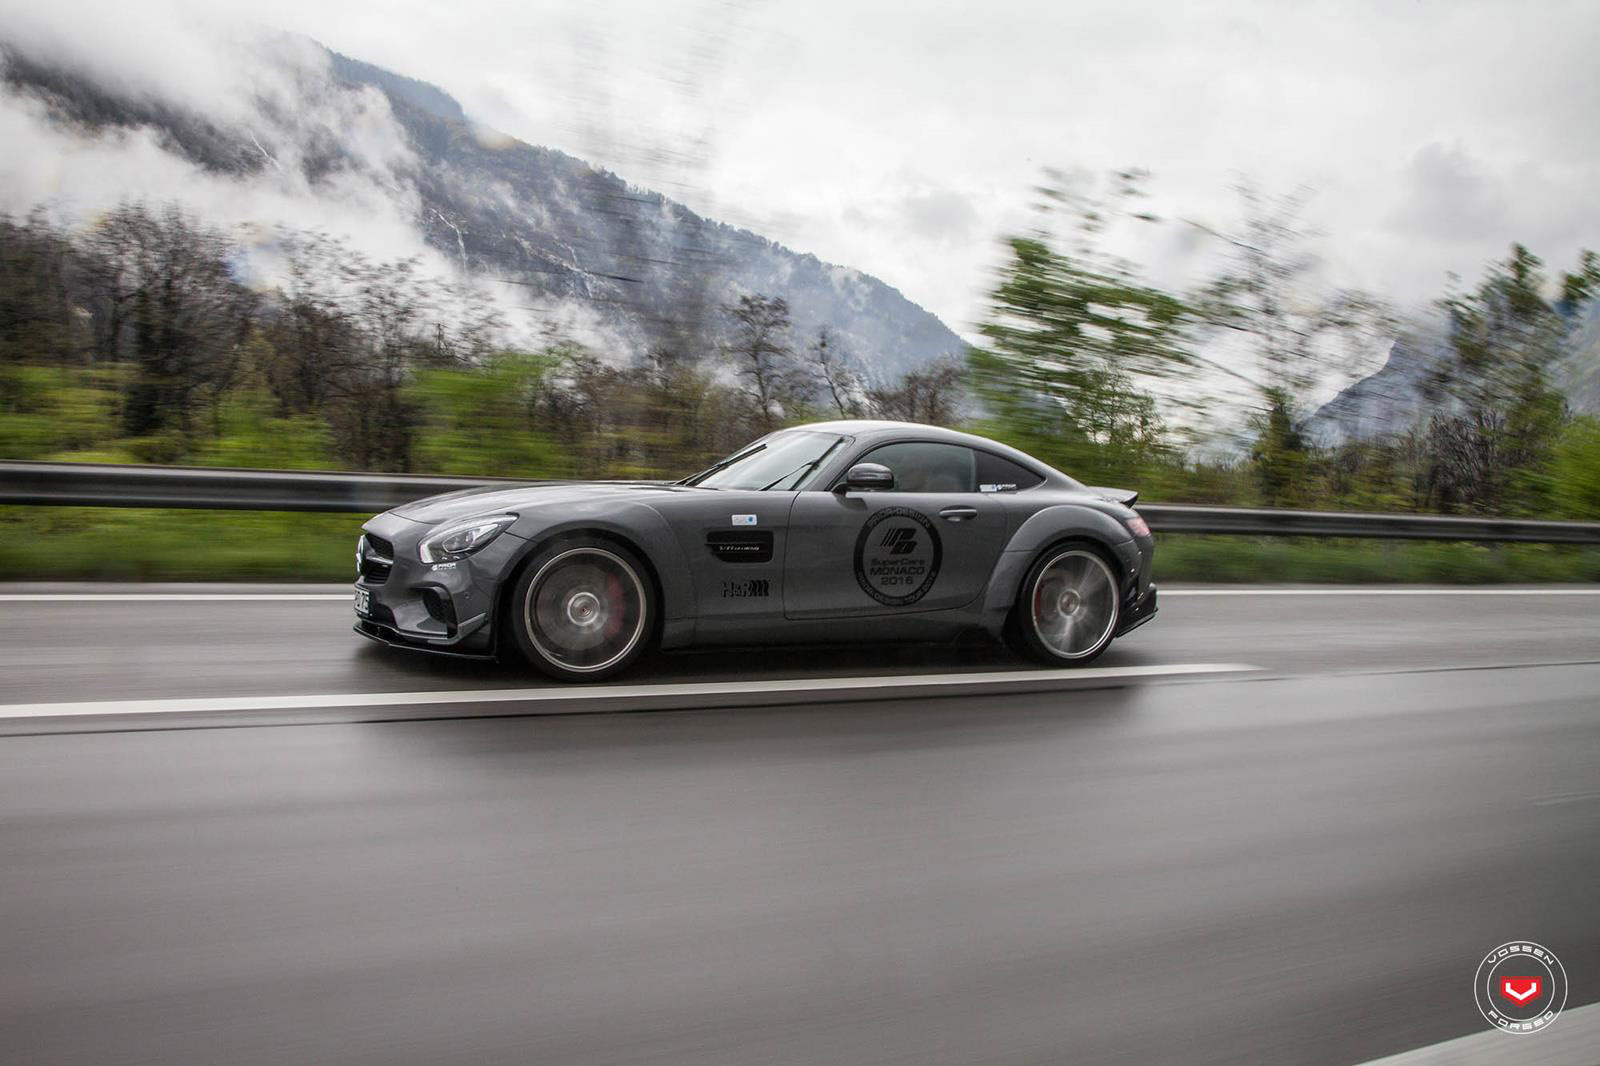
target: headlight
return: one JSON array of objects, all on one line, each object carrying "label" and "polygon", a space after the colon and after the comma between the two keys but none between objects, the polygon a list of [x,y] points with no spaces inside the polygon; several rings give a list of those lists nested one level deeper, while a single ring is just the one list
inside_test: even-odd
[{"label": "headlight", "polygon": [[1145,519],[1141,516],[1135,514],[1126,520],[1126,526],[1133,535],[1141,538],[1150,536],[1151,532]]},{"label": "headlight", "polygon": [[424,538],[419,545],[419,556],[424,563],[432,563],[447,559],[459,558],[472,554],[485,546],[516,520],[516,515],[500,515],[492,517],[480,518],[448,526]]}]

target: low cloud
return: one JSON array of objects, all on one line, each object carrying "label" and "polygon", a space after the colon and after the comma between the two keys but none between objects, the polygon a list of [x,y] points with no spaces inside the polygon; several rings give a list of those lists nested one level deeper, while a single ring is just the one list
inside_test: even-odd
[{"label": "low cloud", "polygon": [[212,124],[237,143],[238,157],[256,169],[217,170],[187,158],[151,126],[111,126],[95,132],[64,122],[32,94],[8,88],[0,97],[0,137],[9,148],[0,170],[0,208],[16,214],[42,205],[62,222],[83,223],[126,200],[176,201],[208,223],[230,229],[277,224],[341,235],[370,256],[391,259],[423,252],[415,221],[420,203],[408,178],[417,160],[385,97],[374,89],[353,89],[335,84],[326,52],[308,41],[243,24],[177,17],[183,9],[158,3],[103,10],[70,2],[7,12],[0,19],[0,39],[31,63],[58,68],[122,96],[150,102]]},{"label": "low cloud", "polygon": [[[98,86],[113,100],[132,102],[121,123],[88,128],[55,111],[32,91],[0,83],[0,210],[17,216],[41,208],[58,224],[84,227],[123,202],[176,203],[201,221],[234,234],[247,249],[239,268],[258,284],[283,280],[278,227],[329,234],[375,262],[417,258],[425,276],[459,280],[460,258],[429,246],[421,225],[425,209],[416,183],[422,167],[382,91],[341,81],[333,74],[329,52],[309,39],[186,5],[160,2],[117,7],[66,0],[61,4],[0,11],[0,58],[56,70]],[[617,344],[593,310],[568,301],[541,300],[537,312],[526,310],[527,290],[487,284],[485,297],[501,311],[514,341],[530,342],[552,326],[586,343]],[[150,107],[171,121],[206,125],[220,141],[227,166],[188,157],[160,124],[135,122],[139,107]]]},{"label": "low cloud", "polygon": [[[388,141],[384,115],[278,115],[269,101],[295,98],[292,79],[324,77],[308,43],[238,22],[258,18],[453,91],[476,116],[531,143],[558,147],[799,249],[882,277],[965,333],[980,316],[1001,236],[1029,225],[1027,206],[1043,167],[1150,169],[1157,213],[1227,224],[1237,211],[1230,185],[1244,173],[1270,191],[1315,186],[1309,221],[1322,229],[1330,279],[1419,305],[1438,295],[1450,270],[1471,278],[1514,239],[1526,242],[1556,268],[1600,241],[1592,191],[1600,185],[1600,125],[1594,124],[1593,43],[1600,11],[1582,0],[1551,0],[1537,15],[1511,3],[1297,5],[1244,0],[1223,11],[1182,0],[1134,0],[1117,6],[1029,2],[921,12],[835,0],[796,5],[661,4],[635,0],[579,8],[559,0],[463,0],[447,5],[279,0],[269,10],[253,0],[115,5],[59,0],[0,11],[0,37],[100,70],[131,90],[197,105],[234,128],[250,128],[276,157],[313,126],[364,131],[349,147],[364,162],[358,174],[316,189],[320,203],[288,218],[362,229],[361,240],[396,248],[415,223],[404,180],[404,143]],[[59,141],[21,136],[15,114],[5,116],[8,152],[0,167],[0,207],[30,206],[16,188],[79,203],[104,202],[122,162],[141,189],[178,179],[145,143],[85,165],[49,157],[18,178],[17,154],[60,150]],[[1155,240],[1149,265],[1158,281],[1178,288],[1208,261],[1202,242],[1176,224]],[[253,214],[275,192],[264,174],[247,190],[220,184],[196,193],[212,213]],[[239,47],[278,49],[275,63],[239,63]]]},{"label": "low cloud", "polygon": [[1412,158],[1405,171],[1407,197],[1390,216],[1390,224],[1399,232],[1451,243],[1494,237],[1511,229],[1510,197],[1504,183],[1488,173],[1461,143],[1446,145],[1434,143],[1423,146]]}]

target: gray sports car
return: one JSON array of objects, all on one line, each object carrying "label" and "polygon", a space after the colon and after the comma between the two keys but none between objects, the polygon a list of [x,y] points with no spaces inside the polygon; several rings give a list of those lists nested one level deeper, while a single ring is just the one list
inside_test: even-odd
[{"label": "gray sports car", "polygon": [[649,647],[945,640],[978,630],[1059,667],[1089,662],[1120,635],[1151,619],[1156,609],[1151,531],[1132,507],[1136,492],[1087,487],[1015,449],[966,433],[904,422],[836,421],[777,431],[679,483],[570,483],[473,489],[417,501],[367,521],[357,550],[356,631],[380,643],[487,659],[515,652],[558,680],[596,680],[623,671]]}]

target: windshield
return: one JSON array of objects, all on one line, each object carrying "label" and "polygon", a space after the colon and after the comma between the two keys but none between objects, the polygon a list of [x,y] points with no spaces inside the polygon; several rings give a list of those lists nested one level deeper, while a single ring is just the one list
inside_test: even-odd
[{"label": "windshield", "polygon": [[845,439],[836,435],[802,431],[786,431],[771,435],[734,453],[729,459],[712,467],[709,472],[687,480],[687,484],[721,489],[772,490],[794,490],[804,483]]}]

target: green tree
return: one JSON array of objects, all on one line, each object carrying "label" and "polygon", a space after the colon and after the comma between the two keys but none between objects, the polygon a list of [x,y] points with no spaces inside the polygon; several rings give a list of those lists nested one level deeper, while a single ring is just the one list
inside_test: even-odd
[{"label": "green tree", "polygon": [[[1080,476],[1101,477],[1099,472],[1130,473],[1164,457],[1161,422],[1147,387],[1176,378],[1194,364],[1183,337],[1184,305],[1176,298],[1140,280],[1133,266],[1102,251],[1100,238],[1111,221],[1152,219],[1128,206],[1140,195],[1141,172],[1114,173],[1112,192],[1103,198],[1074,193],[1057,173],[1040,192],[1040,226],[1029,234],[1008,239],[1009,257],[990,296],[988,318],[979,329],[986,342],[968,353],[973,382],[994,433]],[[1065,216],[1070,225],[1071,252],[1062,250],[1063,238],[1050,229],[1054,216]]]},{"label": "green tree", "polygon": [[558,360],[550,355],[507,350],[495,353],[481,365],[470,368],[435,367],[421,370],[407,390],[407,400],[422,412],[414,454],[420,467],[432,472],[481,476],[561,477],[576,473],[567,453],[538,426],[539,399]]},{"label": "green tree", "polygon": [[[1567,275],[1561,287],[1567,312],[1545,298],[1546,279],[1539,259],[1519,243],[1505,260],[1491,266],[1482,282],[1470,293],[1451,293],[1440,302],[1449,324],[1450,358],[1438,369],[1435,385],[1447,399],[1447,410],[1433,418],[1429,428],[1431,463],[1429,478],[1430,502],[1441,509],[1491,514],[1536,512],[1549,500],[1549,467],[1567,416],[1564,396],[1550,383],[1550,371],[1563,353],[1571,313],[1589,297],[1593,281],[1582,274]],[[1584,262],[1592,268],[1594,259],[1586,253]]]},{"label": "green tree", "polygon": [[1307,491],[1306,473],[1311,459],[1306,439],[1294,417],[1292,402],[1281,390],[1271,389],[1266,393],[1267,407],[1255,417],[1256,436],[1251,451],[1252,467],[1258,492],[1262,500],[1275,504],[1304,502]]},{"label": "green tree", "polygon": [[1555,502],[1562,516],[1575,519],[1600,519],[1600,420],[1588,415],[1570,420],[1554,448],[1551,477]]},{"label": "green tree", "polygon": [[1392,316],[1384,303],[1357,289],[1328,289],[1320,278],[1320,261],[1313,249],[1314,234],[1301,220],[1308,193],[1272,197],[1245,181],[1238,188],[1243,214],[1237,226],[1226,230],[1190,223],[1220,242],[1224,255],[1221,268],[1191,299],[1197,318],[1216,333],[1229,335],[1242,344],[1253,366],[1226,369],[1255,392],[1257,437],[1250,452],[1257,465],[1257,485],[1262,501],[1270,505],[1303,503],[1309,490],[1301,474],[1308,469],[1307,441],[1299,426],[1306,392],[1340,364],[1339,349],[1355,352],[1364,341],[1392,329]]}]

